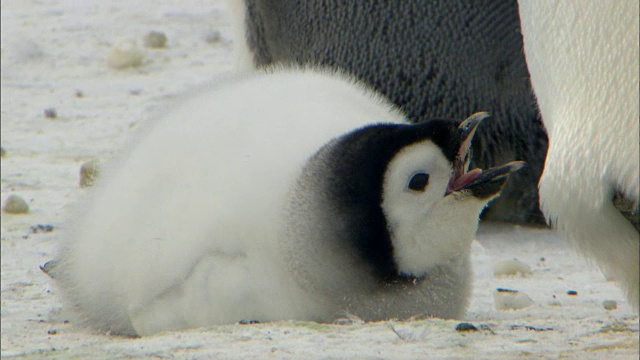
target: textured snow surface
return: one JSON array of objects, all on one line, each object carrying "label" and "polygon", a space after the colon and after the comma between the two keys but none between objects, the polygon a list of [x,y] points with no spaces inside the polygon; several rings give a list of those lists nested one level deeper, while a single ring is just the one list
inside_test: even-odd
[{"label": "textured snow surface", "polygon": [[[469,311],[464,321],[472,323],[479,331],[458,332],[455,326],[462,321],[431,319],[408,322],[393,321],[364,324],[357,321],[340,325],[305,322],[284,322],[248,325],[230,325],[159,334],[148,338],[132,339],[96,333],[64,321],[60,296],[54,282],[37,268],[53,257],[60,231],[68,224],[68,209],[91,188],[79,188],[79,167],[90,159],[106,160],[114,155],[142,125],[180,94],[232,70],[233,60],[229,16],[224,3],[218,0],[181,2],[177,0],[104,1],[2,0],[1,5],[1,135],[1,145],[6,154],[2,159],[1,199],[3,203],[12,193],[23,197],[30,204],[29,214],[2,214],[1,243],[1,356],[24,358],[90,358],[94,359],[149,358],[203,359],[208,358],[292,358],[341,358],[378,359],[459,358],[498,359],[503,358],[638,359],[638,321],[619,289],[548,230],[486,224],[481,227],[473,251],[475,286]],[[122,70],[110,68],[106,60],[113,46],[127,40],[133,40],[145,55],[141,66]],[[535,303],[523,310],[502,312],[495,309],[493,293],[497,288],[516,290],[527,294]],[[494,277],[494,263],[516,259],[532,267],[531,275]],[[153,49],[143,47],[143,38],[151,31],[161,31],[168,37],[167,48]],[[617,310],[605,310],[602,304],[606,300],[617,301]],[[45,117],[46,109],[55,109],[56,117]]]}]

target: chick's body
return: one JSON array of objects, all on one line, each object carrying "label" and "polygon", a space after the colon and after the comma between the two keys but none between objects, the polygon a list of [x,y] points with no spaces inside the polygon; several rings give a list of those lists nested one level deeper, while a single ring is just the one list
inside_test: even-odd
[{"label": "chick's body", "polygon": [[[129,335],[146,335],[161,331],[251,320],[265,321],[287,319],[330,321],[347,312],[369,321],[426,314],[444,317],[461,317],[468,303],[470,283],[469,253],[481,209],[500,191],[506,177],[489,174],[480,184],[451,190],[453,167],[461,145],[457,123],[441,120],[419,125],[404,124],[402,115],[367,89],[339,75],[318,71],[275,70],[272,74],[255,74],[228,80],[190,97],[166,113],[134,147],[106,170],[63,248],[56,273],[71,305],[85,322],[96,328]],[[474,121],[473,131],[464,131],[468,143],[480,120]]]}]

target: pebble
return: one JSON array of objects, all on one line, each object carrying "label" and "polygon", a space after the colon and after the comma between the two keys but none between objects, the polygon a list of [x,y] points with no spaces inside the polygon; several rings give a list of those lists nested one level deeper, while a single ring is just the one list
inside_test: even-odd
[{"label": "pebble", "polygon": [[51,260],[40,266],[40,270],[52,278],[55,278],[55,270],[58,263],[56,260]]},{"label": "pebble", "polygon": [[98,164],[96,160],[91,160],[82,164],[80,170],[80,177],[79,184],[81,188],[89,187],[94,185],[99,175],[99,168]]},{"label": "pebble", "polygon": [[516,310],[523,309],[530,306],[534,303],[530,297],[524,293],[514,290],[498,288],[493,294],[494,298],[495,304],[496,309],[500,311],[512,310]]},{"label": "pebble", "polygon": [[531,274],[531,267],[523,262],[516,260],[507,260],[503,261],[499,261],[494,264],[493,269],[494,276],[523,276]]},{"label": "pebble", "polygon": [[44,114],[46,118],[50,119],[54,119],[57,118],[57,112],[55,108],[48,108],[44,110]]},{"label": "pebble", "polygon": [[29,212],[29,206],[27,202],[21,197],[17,195],[12,195],[7,198],[3,207],[3,210],[8,213],[15,214],[25,214]]},{"label": "pebble", "polygon": [[471,331],[478,331],[478,330],[473,324],[465,322],[460,322],[462,323],[457,324],[455,328],[455,330],[460,332]]},{"label": "pebble", "polygon": [[568,290],[567,293],[567,295],[572,296],[577,296],[578,294],[578,292],[574,290]]},{"label": "pebble", "polygon": [[145,47],[159,49],[157,48],[162,48],[166,47],[167,40],[167,36],[164,33],[156,31],[150,31],[144,38],[144,42],[143,42]]},{"label": "pebble", "polygon": [[605,310],[616,310],[617,308],[617,302],[613,300],[604,300],[602,304]]},{"label": "pebble", "polygon": [[37,224],[39,225],[31,226],[31,229],[32,233],[51,232],[54,230],[54,226],[53,225],[45,224]]},{"label": "pebble", "polygon": [[135,42],[130,40],[126,40],[118,43],[113,46],[107,58],[107,62],[108,66],[114,69],[120,70],[132,67],[138,67],[142,64],[144,57],[143,51],[139,49]]}]

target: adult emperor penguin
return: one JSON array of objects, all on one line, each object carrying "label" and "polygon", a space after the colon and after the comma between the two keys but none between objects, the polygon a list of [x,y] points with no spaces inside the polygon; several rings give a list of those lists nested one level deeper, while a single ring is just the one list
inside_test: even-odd
[{"label": "adult emperor penguin", "polygon": [[485,114],[476,114],[462,123],[439,119],[412,126],[391,105],[361,85],[331,72],[276,70],[268,74],[256,74],[223,81],[173,107],[102,178],[60,254],[55,275],[79,319],[101,330],[130,335],[148,335],[160,331],[250,320],[267,321],[285,319],[331,321],[341,314],[352,314],[368,321],[425,314],[443,317],[460,317],[464,312],[470,296],[470,248],[482,208],[499,193],[510,172],[521,168],[520,161],[487,170],[468,170],[470,140]]},{"label": "adult emperor penguin", "polygon": [[638,220],[640,158],[639,140],[639,1],[633,0],[612,2],[595,0],[563,1],[519,0],[527,62],[543,120],[549,134],[549,150],[540,184],[541,204],[545,214],[569,240],[575,247],[597,262],[609,276],[619,281],[627,293],[630,302],[637,312],[639,306],[640,240]]},{"label": "adult emperor penguin", "polygon": [[526,161],[528,166],[511,177],[500,197],[489,206],[483,215],[487,219],[520,223],[545,223],[538,207],[538,181],[541,174],[547,147],[546,133],[540,121],[532,92],[523,52],[517,0],[436,1],[338,0],[235,0],[231,3],[235,16],[237,59],[243,68],[252,68],[279,64],[320,65],[339,69],[355,76],[395,103],[408,117],[411,122],[422,122],[434,117],[461,118],[477,111],[491,111],[493,120],[480,125],[474,144],[472,164],[485,168],[517,159]]}]

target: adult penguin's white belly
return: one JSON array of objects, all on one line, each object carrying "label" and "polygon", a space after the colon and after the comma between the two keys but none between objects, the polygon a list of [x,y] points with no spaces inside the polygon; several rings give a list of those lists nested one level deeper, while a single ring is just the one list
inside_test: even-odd
[{"label": "adult penguin's white belly", "polygon": [[[619,281],[626,291],[631,304],[637,311],[639,298],[639,264],[640,238],[637,227],[639,190],[639,84],[638,71],[639,1],[600,1],[596,0],[560,1],[520,0],[519,4],[527,63],[542,117],[549,136],[549,148],[544,170],[539,184],[541,205],[546,215],[576,247],[598,263],[608,275]],[[614,197],[616,205],[629,204],[621,213],[614,205]]]}]

